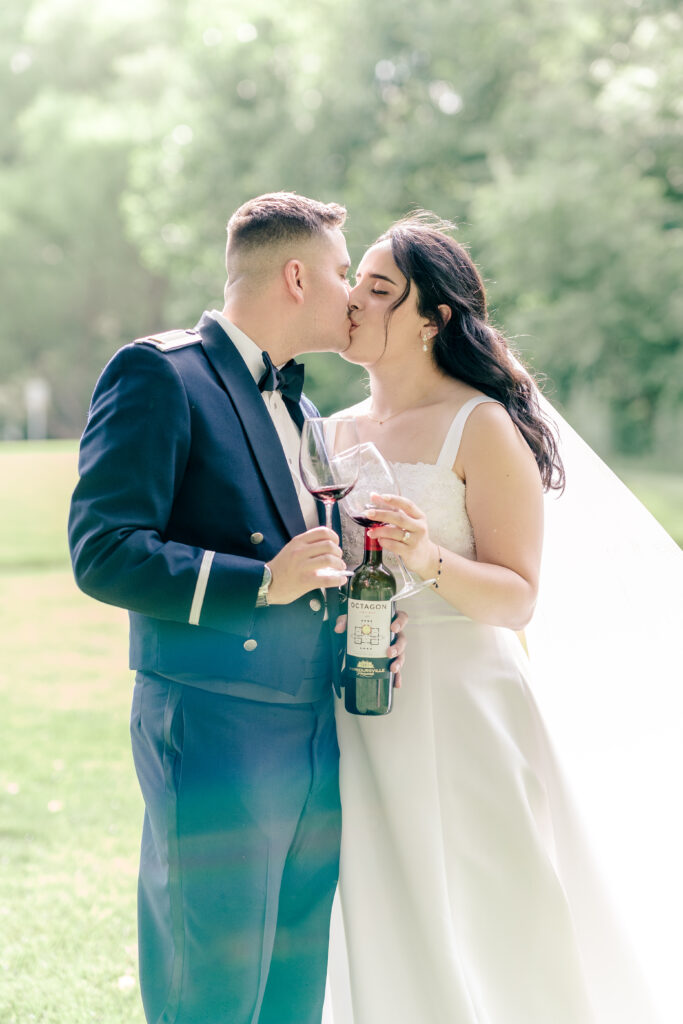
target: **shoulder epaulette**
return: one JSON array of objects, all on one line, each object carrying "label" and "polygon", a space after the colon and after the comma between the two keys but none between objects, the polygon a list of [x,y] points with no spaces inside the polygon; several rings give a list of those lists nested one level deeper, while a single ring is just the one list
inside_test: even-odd
[{"label": "shoulder epaulette", "polygon": [[152,345],[161,351],[166,352],[201,342],[201,336],[197,331],[180,329],[163,332],[157,335],[142,337],[135,339],[135,344],[148,344]]}]

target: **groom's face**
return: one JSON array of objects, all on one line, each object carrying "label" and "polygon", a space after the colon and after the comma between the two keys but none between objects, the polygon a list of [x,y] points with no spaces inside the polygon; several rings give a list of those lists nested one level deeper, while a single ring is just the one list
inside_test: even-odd
[{"label": "groom's face", "polygon": [[326,231],[311,243],[307,260],[308,293],[306,303],[306,337],[302,339],[302,351],[343,351],[349,344],[349,322],[348,317],[349,285],[347,279],[350,261],[345,238],[340,228],[334,228]]}]

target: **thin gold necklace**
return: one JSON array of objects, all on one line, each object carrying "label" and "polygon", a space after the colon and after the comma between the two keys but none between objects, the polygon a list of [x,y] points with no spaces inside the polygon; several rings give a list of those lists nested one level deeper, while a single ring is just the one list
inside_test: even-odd
[{"label": "thin gold necklace", "polygon": [[401,410],[398,412],[385,417],[384,419],[378,419],[365,412],[365,417],[371,421],[379,425],[382,425],[389,420],[399,415],[404,412],[413,407],[408,407],[405,409]]},{"label": "thin gold necklace", "polygon": [[369,420],[381,426],[389,420],[410,410],[416,410],[434,404],[433,399],[429,400],[416,405],[412,405],[387,416],[382,419],[378,419],[366,413],[363,415]]}]

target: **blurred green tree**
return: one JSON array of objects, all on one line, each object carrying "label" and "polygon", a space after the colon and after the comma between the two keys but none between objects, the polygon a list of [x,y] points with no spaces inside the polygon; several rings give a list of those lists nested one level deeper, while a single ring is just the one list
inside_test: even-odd
[{"label": "blurred green tree", "polygon": [[[238,7],[220,0],[141,0],[134,5],[103,0],[9,0],[0,16],[0,106],[11,128],[1,145],[0,186],[5,197],[0,240],[13,259],[0,287],[0,351],[7,381],[45,374],[56,394],[51,429],[62,434],[79,432],[94,379],[109,353],[139,333],[193,323],[203,307],[221,303],[225,219],[240,202],[263,191],[285,188],[344,202],[349,209],[348,238],[353,260],[389,223],[415,205],[454,219],[485,273],[495,317],[531,364],[549,374],[561,402],[583,401],[608,423],[603,445],[616,451],[647,452],[661,445],[661,424],[681,414],[681,287],[683,168],[680,155],[683,18],[671,0],[549,0],[424,1],[418,6],[292,0],[285,16],[274,0],[249,0]],[[331,356],[308,357],[309,392],[325,412],[362,395],[360,372]]]}]

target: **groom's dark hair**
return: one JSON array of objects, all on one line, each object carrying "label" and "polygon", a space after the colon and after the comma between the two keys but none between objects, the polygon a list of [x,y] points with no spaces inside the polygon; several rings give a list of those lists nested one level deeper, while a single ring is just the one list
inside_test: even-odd
[{"label": "groom's dark hair", "polygon": [[346,208],[336,203],[324,203],[290,192],[277,192],[262,195],[248,201],[238,208],[230,218],[227,225],[229,250],[248,249],[258,246],[273,245],[322,234],[325,230],[342,226],[346,218]]}]

